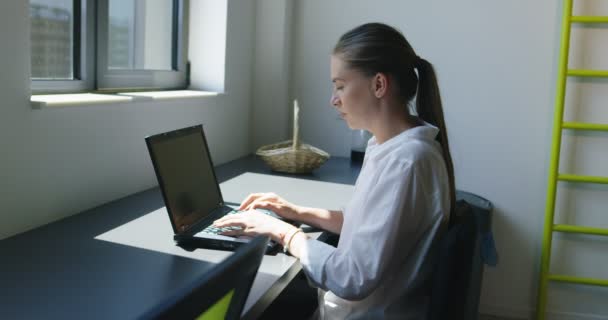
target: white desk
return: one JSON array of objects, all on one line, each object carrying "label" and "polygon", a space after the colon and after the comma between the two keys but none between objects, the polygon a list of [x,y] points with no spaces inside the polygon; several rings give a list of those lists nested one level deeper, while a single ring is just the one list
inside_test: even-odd
[{"label": "white desk", "polygon": [[[249,194],[253,192],[274,192],[279,193],[288,200],[302,205],[332,209],[339,209],[346,204],[352,194],[353,186],[351,185],[309,180],[295,177],[288,177],[246,172],[220,184],[224,201],[228,203],[239,203]],[[162,207],[141,217],[96,236],[95,239],[188,258],[213,263],[217,263],[229,256],[231,252],[214,250],[200,249],[190,252],[176,246],[173,240],[173,233],[166,208]],[[279,281],[283,275],[297,273],[301,268],[296,258],[280,253],[275,256],[265,256],[263,260],[242,314],[247,315],[254,305]],[[321,231],[307,234],[314,238],[320,237]]]}]

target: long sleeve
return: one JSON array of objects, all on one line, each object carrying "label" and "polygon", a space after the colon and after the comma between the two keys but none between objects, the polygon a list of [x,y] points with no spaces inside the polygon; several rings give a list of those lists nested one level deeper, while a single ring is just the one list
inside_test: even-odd
[{"label": "long sleeve", "polygon": [[393,159],[376,168],[369,168],[373,174],[361,178],[351,201],[346,209],[344,223],[339,246],[335,248],[315,240],[309,240],[301,257],[301,262],[311,281],[319,287],[330,291],[339,297],[349,300],[359,300],[365,298],[376,288],[390,266],[406,259],[420,233],[424,231],[425,201],[416,198],[425,195],[418,188],[420,182],[416,171],[410,162],[398,159]]}]

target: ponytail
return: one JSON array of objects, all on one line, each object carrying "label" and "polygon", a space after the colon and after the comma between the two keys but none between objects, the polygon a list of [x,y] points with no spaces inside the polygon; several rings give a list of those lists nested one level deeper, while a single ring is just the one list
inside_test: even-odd
[{"label": "ponytail", "polygon": [[415,108],[419,118],[439,128],[439,133],[436,139],[442,148],[443,156],[445,162],[449,180],[451,210],[454,210],[455,204],[455,181],[453,164],[449,147],[447,129],[444,118],[441,99],[435,71],[431,63],[422,58],[418,57],[414,65],[418,72],[418,89],[416,97],[416,104]]}]

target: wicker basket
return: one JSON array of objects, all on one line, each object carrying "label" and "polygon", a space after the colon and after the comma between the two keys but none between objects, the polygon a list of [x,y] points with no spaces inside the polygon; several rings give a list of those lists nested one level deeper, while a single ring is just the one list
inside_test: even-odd
[{"label": "wicker basket", "polygon": [[294,101],[294,123],[293,140],[290,140],[263,146],[256,151],[256,155],[260,156],[274,171],[290,173],[308,173],[321,166],[331,156],[326,152],[320,149],[307,144],[301,144],[299,140],[299,127],[298,123],[299,109],[297,101]]},{"label": "wicker basket", "polygon": [[282,142],[260,147],[256,153],[259,156],[275,171],[291,173],[308,173],[321,166],[324,162],[328,160],[330,156],[327,152],[307,144],[300,145],[297,149],[293,149],[293,140],[289,140]]}]

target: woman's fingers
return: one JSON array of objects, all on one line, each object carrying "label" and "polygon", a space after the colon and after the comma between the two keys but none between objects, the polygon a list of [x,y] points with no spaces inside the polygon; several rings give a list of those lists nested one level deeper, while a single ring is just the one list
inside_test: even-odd
[{"label": "woman's fingers", "polygon": [[213,224],[216,227],[239,227],[244,228],[246,227],[246,223],[244,217],[241,217],[242,214],[231,214],[233,215],[228,215],[214,221]]},{"label": "woman's fingers", "polygon": [[263,222],[255,218],[255,213],[240,213],[226,216],[221,218],[217,220],[213,223],[215,227],[222,228],[229,228],[228,230],[224,230],[219,234],[230,236],[234,236],[245,235],[252,236],[257,235],[256,226]]},{"label": "woman's fingers", "polygon": [[249,195],[245,198],[239,207],[239,210],[243,210],[254,200],[255,200],[257,193],[253,193]]},{"label": "woman's fingers", "polygon": [[247,233],[243,230],[225,230],[227,231],[223,231],[219,234],[227,236],[232,236],[247,235]]},{"label": "woman's fingers", "polygon": [[275,207],[274,203],[264,200],[261,198],[260,198],[251,203],[245,210],[252,210],[260,208],[263,209],[267,209],[271,210]]},{"label": "woman's fingers", "polygon": [[234,227],[239,227],[237,228],[229,228],[220,234],[227,235],[236,236],[240,235],[253,236],[261,234],[270,236],[273,240],[278,241],[287,226],[292,227],[292,226],[280,220],[263,213],[254,211],[249,212],[229,215],[215,221],[213,225],[219,228]]},{"label": "woman's fingers", "polygon": [[274,194],[268,193],[253,193],[248,196],[241,204],[239,208],[239,210],[243,211],[244,210],[251,210],[252,208],[251,209],[252,204],[256,202],[262,200],[267,199]]},{"label": "woman's fingers", "polygon": [[262,195],[258,193],[254,193],[249,195],[245,198],[245,199],[240,205],[238,210],[243,210],[249,206],[253,201],[261,196]]}]

